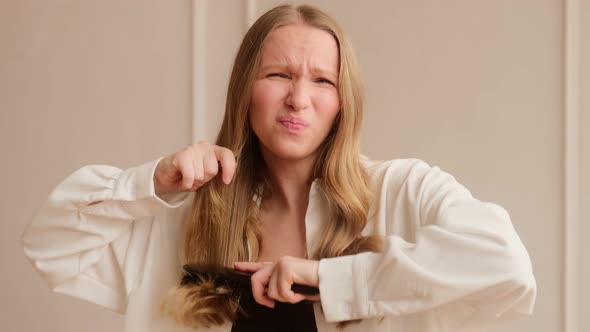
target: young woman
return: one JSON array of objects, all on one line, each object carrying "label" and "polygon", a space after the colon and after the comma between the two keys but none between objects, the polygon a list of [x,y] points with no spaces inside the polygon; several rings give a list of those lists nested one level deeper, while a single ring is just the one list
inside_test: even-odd
[{"label": "young woman", "polygon": [[[73,173],[55,189],[23,235],[25,253],[55,291],[75,296],[126,314],[126,331],[238,331],[237,323],[259,330],[279,315],[288,321],[273,322],[275,330],[362,331],[483,331],[497,320],[532,312],[536,290],[530,259],[503,207],[478,200],[452,176],[417,159],[401,159],[379,162],[363,159],[358,148],[364,97],[351,44],[333,18],[310,6],[280,6],[262,15],[247,33],[238,52],[231,74],[224,120],[216,143],[199,142],[168,156],[127,170],[102,165],[86,166]],[[253,272],[251,283],[253,304],[231,294],[232,290],[209,279],[180,284],[182,264],[199,263]],[[290,290],[294,283],[318,287],[320,295],[301,295]],[[239,306],[253,309],[247,316],[240,314]]]}]

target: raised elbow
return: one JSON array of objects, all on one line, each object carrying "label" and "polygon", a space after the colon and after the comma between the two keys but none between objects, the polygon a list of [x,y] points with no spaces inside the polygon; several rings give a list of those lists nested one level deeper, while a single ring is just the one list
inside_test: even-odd
[{"label": "raised elbow", "polygon": [[479,297],[479,302],[476,306],[481,310],[498,319],[508,319],[524,315],[528,315],[532,314],[535,302],[537,290],[537,286],[529,256],[523,246],[519,245],[520,249],[510,248],[507,247],[503,249],[504,253],[501,257],[502,263],[497,266],[497,277],[495,283],[484,293],[488,295]]},{"label": "raised elbow", "polygon": [[507,307],[505,311],[500,313],[500,315],[509,315],[513,314],[520,315],[528,315],[532,314],[537,292],[537,287],[531,263],[527,253],[523,250],[518,255],[514,254],[510,265],[508,270],[510,289],[507,300],[511,302]]}]

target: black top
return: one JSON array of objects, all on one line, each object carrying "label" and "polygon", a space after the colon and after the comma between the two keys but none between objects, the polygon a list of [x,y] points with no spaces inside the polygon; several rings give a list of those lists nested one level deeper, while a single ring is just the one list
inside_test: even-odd
[{"label": "black top", "polygon": [[285,303],[275,301],[275,307],[271,308],[258,304],[254,299],[251,293],[244,293],[240,300],[240,307],[245,310],[246,316],[239,312],[237,319],[233,324],[231,332],[257,331],[268,332],[274,331],[287,332],[317,332],[313,307],[313,303],[308,301],[303,301],[295,304]]}]

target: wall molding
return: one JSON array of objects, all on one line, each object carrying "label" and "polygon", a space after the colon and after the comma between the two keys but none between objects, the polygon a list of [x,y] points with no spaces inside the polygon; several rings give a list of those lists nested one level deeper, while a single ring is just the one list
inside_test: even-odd
[{"label": "wall molding", "polygon": [[[210,139],[213,133],[209,133],[208,128],[207,103],[207,59],[206,55],[207,45],[207,28],[208,0],[192,0],[192,60],[191,88],[192,94],[191,103],[192,125],[192,143]],[[258,16],[256,12],[257,4],[255,0],[246,0],[244,8],[244,34],[254,22]]]},{"label": "wall molding", "polygon": [[580,143],[579,122],[580,113],[579,104],[579,0],[565,0],[565,71],[564,75],[565,111],[565,145],[564,149],[565,155],[565,183],[564,190],[565,224],[564,240],[565,268],[564,332],[579,332],[579,259],[580,249],[579,245],[580,193],[579,183],[580,179],[580,170],[579,165],[580,161],[579,152]]},{"label": "wall molding", "polygon": [[191,67],[192,67],[191,81],[192,99],[191,103],[192,111],[192,143],[208,139],[207,124],[207,83],[206,81],[207,77],[206,73],[207,69],[206,49],[207,39],[207,0],[194,0],[192,3],[192,59]]},{"label": "wall molding", "polygon": [[253,24],[257,18],[257,11],[256,13],[257,5],[257,1],[255,0],[246,0],[245,3],[245,25],[244,32],[248,32],[247,31]]}]

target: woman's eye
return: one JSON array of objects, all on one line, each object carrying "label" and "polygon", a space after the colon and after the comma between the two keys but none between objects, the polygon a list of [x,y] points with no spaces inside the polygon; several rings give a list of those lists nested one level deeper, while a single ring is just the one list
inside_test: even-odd
[{"label": "woman's eye", "polygon": [[320,78],[315,81],[318,83],[329,84],[333,86],[335,86],[335,84],[331,81],[327,79],[323,78]]},{"label": "woman's eye", "polygon": [[272,73],[266,76],[269,77],[277,77],[284,78],[288,79],[289,77],[288,75],[281,73]]}]

